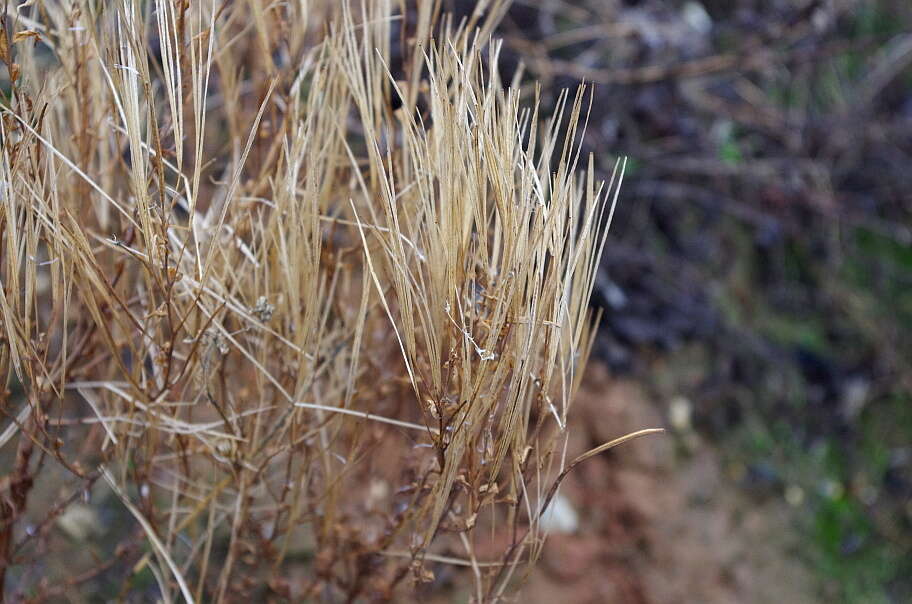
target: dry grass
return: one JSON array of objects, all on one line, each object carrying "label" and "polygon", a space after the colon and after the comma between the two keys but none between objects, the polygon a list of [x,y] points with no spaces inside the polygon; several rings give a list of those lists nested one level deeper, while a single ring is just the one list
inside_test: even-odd
[{"label": "dry grass", "polygon": [[[495,68],[499,45],[488,40],[504,4],[495,1],[468,23],[454,24],[429,3],[421,3],[404,27],[399,3],[302,3],[129,1],[109,4],[76,0],[8,5],[0,52],[9,79],[2,111],[0,178],[0,376],[22,384],[23,398],[4,396],[0,446],[18,451],[1,487],[0,586],[9,569],[39,563],[56,519],[78,496],[45,505],[48,521],[26,531],[20,521],[39,473],[62,467],[78,493],[106,483],[139,525],[135,547],[79,576],[55,579],[78,591],[120,562],[125,591],[135,575],[149,568],[163,600],[226,601],[255,596],[348,600],[385,598],[433,579],[432,566],[468,567],[474,600],[493,601],[510,592],[543,545],[540,515],[572,461],[566,459],[566,420],[592,344],[594,323],[587,303],[623,167],[606,183],[594,182],[593,159],[580,160],[574,142],[585,111],[585,90],[565,96],[555,117],[543,124],[535,110],[521,108],[518,90],[501,82]],[[9,597],[51,598],[53,585],[21,573],[5,586]],[[296,582],[288,572],[306,549],[306,578]],[[480,559],[499,544],[500,557]]]}]

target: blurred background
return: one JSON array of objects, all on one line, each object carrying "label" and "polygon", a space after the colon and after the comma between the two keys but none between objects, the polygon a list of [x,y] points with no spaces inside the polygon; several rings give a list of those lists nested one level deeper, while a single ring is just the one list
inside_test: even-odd
[{"label": "blurred background", "polygon": [[[501,26],[505,72],[523,62],[528,81],[541,80],[546,107],[560,90],[583,81],[597,84],[583,145],[607,171],[618,156],[628,156],[627,175],[609,237],[594,303],[606,308],[593,376],[577,407],[579,450],[633,429],[660,424],[671,429],[667,438],[638,442],[579,469],[563,491],[564,517],[527,594],[537,600],[645,602],[749,601],[912,602],[912,221],[912,4],[907,0],[702,0],[516,0]],[[465,14],[477,3],[450,0],[449,7]]]}]

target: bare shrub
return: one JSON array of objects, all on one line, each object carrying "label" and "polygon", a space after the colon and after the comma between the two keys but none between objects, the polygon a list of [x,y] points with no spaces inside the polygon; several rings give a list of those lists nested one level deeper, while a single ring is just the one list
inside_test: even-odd
[{"label": "bare shrub", "polygon": [[[8,8],[0,45],[9,90],[2,107],[0,181],[0,374],[23,395],[4,395],[0,446],[11,451],[0,504],[0,574],[11,597],[42,599],[105,580],[119,584],[121,593],[143,593],[136,576],[151,571],[158,598],[216,602],[261,594],[297,598],[382,599],[434,579],[434,568],[467,567],[476,600],[496,600],[509,592],[544,543],[539,517],[567,469],[565,423],[592,344],[593,320],[587,303],[622,169],[607,184],[594,181],[592,157],[581,162],[573,140],[585,111],[585,90],[565,95],[555,116],[542,124],[535,107],[522,108],[518,89],[501,83],[491,31],[504,6],[497,2],[458,26],[423,2],[403,29],[397,3],[378,1],[354,11],[345,3],[151,2],[98,3],[79,0]],[[60,518],[82,498],[102,490],[129,521],[108,556],[59,576],[42,575]],[[55,476],[57,500],[37,502],[29,493],[42,476]],[[30,506],[45,515],[38,523],[24,519]],[[296,582],[289,572],[296,564],[307,572]],[[396,80],[389,62],[403,55]]]}]

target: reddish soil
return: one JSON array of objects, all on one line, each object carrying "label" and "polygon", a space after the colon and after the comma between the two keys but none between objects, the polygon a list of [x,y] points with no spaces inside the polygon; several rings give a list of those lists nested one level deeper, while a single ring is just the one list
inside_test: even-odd
[{"label": "reddish soil", "polygon": [[[806,602],[815,600],[812,578],[792,553],[800,546],[791,528],[791,511],[783,500],[754,501],[741,493],[726,478],[716,452],[694,434],[682,435],[669,432],[664,435],[645,437],[583,463],[565,481],[561,492],[572,502],[580,517],[578,534],[550,536],[539,568],[532,575],[519,601],[532,603],[673,602]],[[572,450],[575,454],[635,429],[667,426],[661,407],[648,400],[641,387],[631,382],[612,380],[603,367],[591,366],[590,376],[571,413],[574,418]]]}]

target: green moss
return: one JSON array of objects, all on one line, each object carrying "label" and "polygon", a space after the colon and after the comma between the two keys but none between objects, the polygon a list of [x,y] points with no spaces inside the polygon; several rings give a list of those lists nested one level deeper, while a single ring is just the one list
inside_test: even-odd
[{"label": "green moss", "polygon": [[721,161],[730,165],[738,165],[744,161],[743,153],[733,134],[725,140],[720,147],[719,152],[719,157]]},{"label": "green moss", "polygon": [[849,497],[825,498],[818,502],[813,529],[817,551],[815,557],[819,569],[829,580],[829,585],[836,600],[844,602],[890,602],[885,586],[893,577],[898,565],[897,555],[881,541],[872,538],[873,534],[870,522],[862,507]]},{"label": "green moss", "polygon": [[819,353],[825,353],[829,348],[825,333],[825,327],[821,319],[817,316],[796,316],[785,314],[771,314],[764,319],[760,328],[761,332],[774,342],[780,345],[788,347],[799,347]]}]

